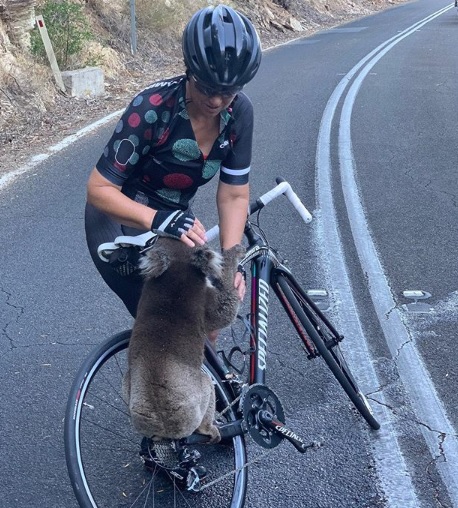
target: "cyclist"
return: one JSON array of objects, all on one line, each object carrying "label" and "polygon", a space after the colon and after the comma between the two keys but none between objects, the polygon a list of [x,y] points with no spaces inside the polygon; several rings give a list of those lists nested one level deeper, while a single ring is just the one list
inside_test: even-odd
[{"label": "cyclist", "polygon": [[[207,7],[196,12],[185,27],[182,38],[185,74],[156,82],[135,96],[124,113],[88,180],[85,222],[87,243],[94,263],[107,284],[121,299],[134,318],[143,283],[137,275],[122,276],[108,264],[98,258],[97,249],[100,244],[111,241],[119,235],[136,235],[149,230],[177,238],[189,246],[202,245],[206,242],[205,228],[191,211],[190,203],[198,188],[206,183],[219,171],[219,180],[216,197],[219,219],[221,248],[227,249],[241,242],[248,209],[249,195],[248,179],[251,160],[253,125],[253,110],[251,102],[241,89],[255,76],[261,62],[261,46],[257,32],[246,16],[225,5]],[[240,298],[244,296],[245,284],[241,274],[237,272],[234,282]]]}]

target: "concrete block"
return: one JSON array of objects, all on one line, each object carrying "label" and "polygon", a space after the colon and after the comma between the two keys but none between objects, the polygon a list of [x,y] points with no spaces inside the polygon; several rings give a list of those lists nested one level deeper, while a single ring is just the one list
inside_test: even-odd
[{"label": "concrete block", "polygon": [[63,71],[61,74],[67,93],[73,97],[79,97],[98,96],[103,95],[105,91],[104,84],[104,77],[103,70],[98,67],[86,67],[86,68],[69,71]]}]

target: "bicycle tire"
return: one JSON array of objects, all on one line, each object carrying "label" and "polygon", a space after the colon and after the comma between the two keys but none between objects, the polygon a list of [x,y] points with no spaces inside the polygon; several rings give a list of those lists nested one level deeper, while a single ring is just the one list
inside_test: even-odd
[{"label": "bicycle tire", "polygon": [[[239,435],[223,445],[206,445],[194,446],[202,455],[201,463],[216,476],[208,479],[209,488],[197,493],[178,490],[172,476],[165,474],[157,475],[155,471],[146,469],[139,455],[142,436],[135,433],[130,423],[127,406],[121,397],[121,382],[125,369],[126,355],[131,332],[127,330],[112,337],[93,350],[83,363],[76,376],[69,395],[65,418],[64,439],[67,468],[74,494],[82,508],[95,508],[141,506],[169,507],[192,506],[203,508],[216,505],[234,508],[243,508],[245,499],[247,484],[246,451],[244,437]],[[225,388],[212,367],[207,362],[201,369],[208,374],[214,383],[217,400],[217,412],[226,407],[225,419],[230,422],[236,419]],[[223,465],[227,468],[225,477],[213,485],[209,483],[220,476]]]},{"label": "bicycle tire", "polygon": [[[380,429],[380,424],[375,417],[367,399],[359,388],[346,362],[343,354],[338,344],[338,339],[333,331],[328,326],[325,319],[318,310],[313,308],[313,303],[307,301],[305,297],[301,294],[302,290],[290,281],[288,277],[280,273],[276,278],[276,282],[311,340],[319,353],[356,408],[371,427],[375,430]],[[327,347],[326,342],[333,345]]]}]

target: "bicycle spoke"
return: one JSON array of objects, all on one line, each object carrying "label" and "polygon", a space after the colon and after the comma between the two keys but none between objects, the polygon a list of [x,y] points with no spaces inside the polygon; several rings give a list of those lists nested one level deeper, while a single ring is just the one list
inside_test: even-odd
[{"label": "bicycle spoke", "polygon": [[[183,508],[190,506],[197,508],[209,508],[215,506],[215,498],[220,508],[242,506],[246,487],[246,470],[241,476],[236,473],[239,469],[244,470],[245,454],[243,438],[236,438],[228,445],[202,445],[189,447],[202,455],[199,464],[206,469],[205,488],[195,492],[186,491],[186,479],[189,473],[184,474],[184,484],[176,478],[184,473],[177,455],[170,467],[164,468],[160,462],[155,463],[154,442],[145,449],[142,443],[142,436],[136,434],[131,424],[126,405],[121,395],[122,380],[127,364],[126,348],[129,341],[120,342],[121,346],[117,347],[117,341],[113,340],[97,352],[80,371],[81,381],[76,380],[69,401],[66,418],[66,450],[70,476],[75,485],[74,489],[81,506],[90,508],[135,507]],[[231,401],[227,401],[223,387],[209,367],[205,367],[205,372],[212,377],[217,397],[218,410],[225,416],[219,418],[228,423],[235,418]],[[202,467],[188,480],[198,489],[200,480],[197,472],[203,471]]]}]

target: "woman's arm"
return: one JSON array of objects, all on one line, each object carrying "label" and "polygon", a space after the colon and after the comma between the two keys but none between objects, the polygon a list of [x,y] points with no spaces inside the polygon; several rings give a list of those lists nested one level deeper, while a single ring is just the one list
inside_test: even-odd
[{"label": "woman's arm", "polygon": [[230,185],[220,181],[218,185],[217,194],[216,198],[219,217],[220,235],[220,244],[223,249],[228,249],[237,244],[241,243],[248,213],[249,199],[249,184],[239,185]]},{"label": "woman's arm", "polygon": [[[156,216],[157,211],[147,206],[132,200],[121,192],[121,187],[112,183],[100,174],[96,167],[94,168],[89,178],[87,186],[87,198],[88,202],[103,212],[110,216],[116,221],[124,225],[144,230],[151,230],[154,217]],[[201,245],[205,243],[206,239],[205,234],[205,229],[198,219],[195,219],[194,226],[181,236],[180,240],[192,247],[197,243]]]},{"label": "woman's arm", "polygon": [[[220,244],[223,249],[228,249],[242,242],[244,230],[248,214],[249,200],[249,184],[239,185],[230,185],[220,181],[218,186],[217,195],[217,206],[219,215],[220,237]],[[242,301],[245,295],[246,287],[245,281],[241,273],[237,272],[234,279],[234,286],[238,293],[239,299]]]},{"label": "woman's arm", "polygon": [[94,168],[89,178],[87,186],[87,198],[88,202],[103,212],[110,216],[116,221],[124,225],[140,229],[150,230],[151,226],[156,210],[150,208],[134,201],[121,193],[121,187],[114,184],[100,174],[98,170]]}]

